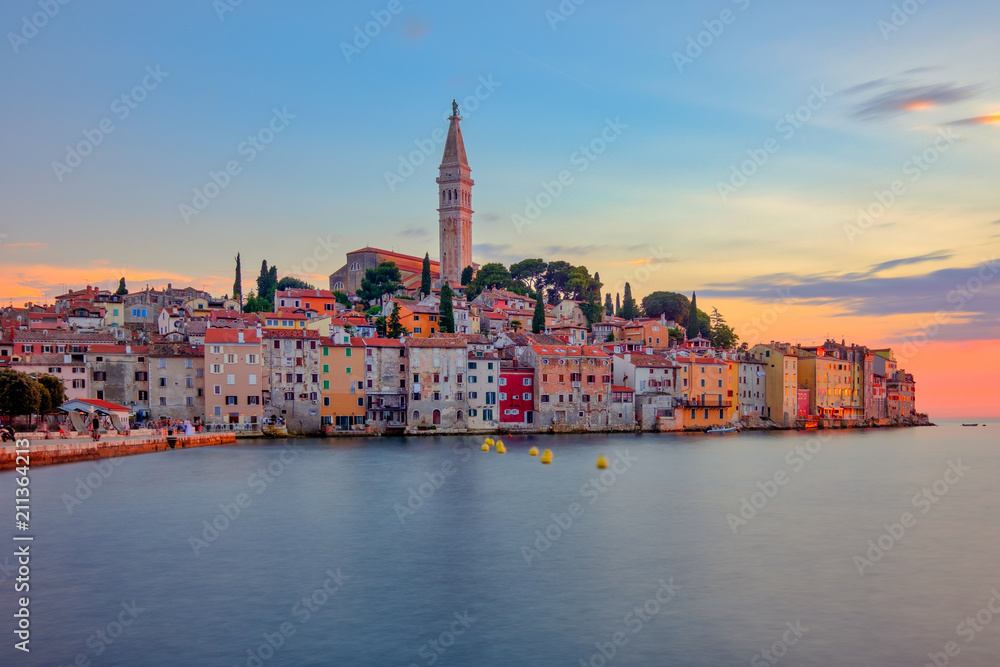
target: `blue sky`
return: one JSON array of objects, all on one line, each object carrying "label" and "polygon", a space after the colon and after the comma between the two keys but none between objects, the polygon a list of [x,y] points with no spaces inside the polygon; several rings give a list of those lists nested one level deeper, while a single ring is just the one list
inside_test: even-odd
[{"label": "blue sky", "polygon": [[[39,299],[85,283],[188,283],[222,292],[232,288],[232,256],[241,251],[247,284],[264,258],[317,284],[342,264],[344,252],[369,244],[419,255],[437,255],[436,170],[442,143],[403,182],[389,188],[386,175],[445,126],[452,97],[462,105],[463,127],[473,178],[475,260],[511,262],[529,256],[572,261],[598,271],[611,291],[628,279],[638,297],[655,289],[696,290],[738,325],[768,304],[778,284],[819,285],[828,301],[804,300],[793,322],[804,340],[832,331],[871,336],[872,304],[857,304],[860,274],[913,287],[919,297],[944,269],[963,275],[996,254],[1000,241],[996,172],[1000,125],[966,121],[1000,113],[997,77],[1000,19],[994,3],[971,1],[911,3],[912,15],[896,14],[892,2],[800,3],[720,0],[706,3],[599,2],[360,2],[346,3],[185,0],[167,3],[69,2],[27,39],[23,21],[41,10],[39,1],[7,0],[0,11],[5,40],[0,50],[0,170],[2,297]],[[877,336],[888,341],[915,329],[910,317],[944,295],[936,291],[925,305],[889,303]],[[203,210],[185,219],[179,209],[233,160],[240,170]],[[115,128],[69,173],[52,167],[106,118]],[[512,222],[566,169],[573,179],[526,227]],[[286,116],[284,128],[249,162],[244,142],[271,122],[276,109]],[[345,58],[344,46],[373,19],[372,11],[392,18],[365,47]],[[995,326],[978,309],[966,314],[960,338],[994,338]],[[870,209],[895,180],[902,193],[864,229],[857,226],[858,209]],[[732,184],[732,169],[763,153],[768,160],[723,198],[719,183]],[[599,155],[581,160],[580,148],[599,140],[609,122],[618,129]],[[143,83],[152,83],[124,119],[119,98]],[[935,162],[913,172],[912,157],[927,154]],[[804,123],[778,125],[798,111]],[[690,40],[703,42],[702,52],[688,51]],[[852,307],[838,308],[838,296],[854,300]],[[322,250],[334,242],[339,250],[327,258]]]}]

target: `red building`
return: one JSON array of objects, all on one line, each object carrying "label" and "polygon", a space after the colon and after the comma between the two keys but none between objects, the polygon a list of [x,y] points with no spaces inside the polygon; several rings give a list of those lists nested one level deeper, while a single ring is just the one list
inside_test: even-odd
[{"label": "red building", "polygon": [[516,423],[530,424],[534,423],[534,401],[535,397],[534,376],[534,369],[528,368],[501,368],[499,376],[499,415],[501,423]]}]

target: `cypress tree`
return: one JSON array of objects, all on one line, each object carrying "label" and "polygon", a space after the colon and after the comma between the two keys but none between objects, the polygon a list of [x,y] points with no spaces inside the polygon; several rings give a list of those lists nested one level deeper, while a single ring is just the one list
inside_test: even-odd
[{"label": "cypress tree", "polygon": [[422,275],[420,293],[424,296],[430,295],[431,291],[431,273],[429,253],[425,253],[425,257],[423,261],[422,270]]},{"label": "cypress tree", "polygon": [[605,302],[605,312],[606,316],[611,317],[614,315],[614,305],[612,301],[610,293],[607,292]]},{"label": "cypress tree", "polygon": [[640,313],[635,301],[632,296],[630,284],[626,281],[624,288],[624,296],[621,309],[619,316],[628,320],[633,320],[639,317]]},{"label": "cypress tree", "polygon": [[127,295],[128,291],[126,287],[125,278],[121,276],[118,288],[115,294],[118,295]]},{"label": "cypress tree", "polygon": [[543,333],[545,329],[545,313],[543,300],[540,297],[536,299],[532,320],[532,332],[536,334]]},{"label": "cypress tree", "polygon": [[615,302],[615,315],[620,318],[621,315],[621,310],[620,293],[616,293]]},{"label": "cypress tree", "polygon": [[699,326],[697,305],[696,300],[696,292],[693,292],[692,298],[690,303],[687,328],[687,335],[688,339],[692,339],[698,336],[700,330]]},{"label": "cypress tree", "polygon": [[387,319],[387,336],[390,338],[398,338],[403,335],[404,331],[403,327],[402,327],[399,315],[399,309],[397,305]]},{"label": "cypress tree", "polygon": [[453,303],[453,292],[446,280],[441,289],[441,294],[439,312],[439,331],[446,333],[454,333],[455,326],[454,322]]},{"label": "cypress tree", "polygon": [[241,278],[241,262],[240,253],[238,253],[236,259],[235,280],[233,290],[233,297],[238,303],[242,312],[243,300]]},{"label": "cypress tree", "polygon": [[462,272],[461,279],[461,285],[464,286],[470,285],[473,279],[473,275],[474,271],[471,265],[464,268]]}]

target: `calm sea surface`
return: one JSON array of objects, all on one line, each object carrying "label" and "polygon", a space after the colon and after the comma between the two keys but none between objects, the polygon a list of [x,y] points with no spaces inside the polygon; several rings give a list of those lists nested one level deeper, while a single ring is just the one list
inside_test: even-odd
[{"label": "calm sea surface", "polygon": [[[0,498],[6,508],[0,551],[1,664],[56,665],[595,665],[928,665],[1000,665],[1000,561],[1000,423],[966,429],[955,421],[933,428],[822,433],[749,433],[728,436],[622,435],[512,437],[505,455],[480,452],[481,438],[260,441],[34,469],[31,473],[30,655],[14,650],[14,474],[0,473]],[[545,466],[527,452],[532,445],[553,450],[555,462]],[[603,453],[612,465],[602,473],[594,463]]]}]

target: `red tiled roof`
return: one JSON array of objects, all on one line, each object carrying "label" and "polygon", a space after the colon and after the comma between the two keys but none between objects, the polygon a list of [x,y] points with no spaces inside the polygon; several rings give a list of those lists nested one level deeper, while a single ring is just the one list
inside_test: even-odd
[{"label": "red tiled roof", "polygon": [[113,354],[145,354],[149,352],[149,346],[128,346],[130,351],[127,350],[125,345],[99,344],[92,344],[87,346],[88,353]]},{"label": "red tiled roof", "polygon": [[239,335],[243,334],[245,344],[259,344],[261,339],[257,337],[255,329],[229,329],[211,328],[206,331],[205,338],[205,343],[222,343],[239,344]]},{"label": "red tiled roof", "polygon": [[95,407],[116,412],[129,412],[130,408],[129,407],[116,404],[99,399],[86,399],[70,399],[92,405]]},{"label": "red tiled roof", "polygon": [[[677,366],[668,359],[664,357],[656,355],[651,355],[632,353],[628,362],[638,367],[649,368],[677,368]],[[624,360],[624,355],[618,353],[616,356]]]},{"label": "red tiled roof", "polygon": [[406,343],[407,347],[425,348],[465,348],[467,345],[465,341],[461,339],[443,338],[407,338]]},{"label": "red tiled roof", "polygon": [[544,356],[583,356],[608,357],[611,356],[599,347],[595,346],[573,346],[567,345],[563,346],[545,345],[532,345],[532,350],[537,354]]},{"label": "red tiled roof", "polygon": [[621,392],[634,393],[634,389],[624,386],[612,385],[612,392]]},{"label": "red tiled roof", "polygon": [[393,338],[373,338],[351,337],[351,344],[355,346],[380,347],[390,347],[401,348],[405,346],[401,340]]}]

